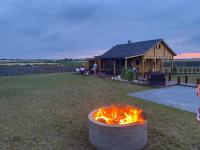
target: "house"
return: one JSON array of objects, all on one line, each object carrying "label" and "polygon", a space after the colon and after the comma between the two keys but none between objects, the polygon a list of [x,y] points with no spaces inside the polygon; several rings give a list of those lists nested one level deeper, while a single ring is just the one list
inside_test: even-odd
[{"label": "house", "polygon": [[165,60],[171,60],[172,67],[173,65],[173,59],[176,54],[167,44],[163,39],[154,39],[156,40],[151,40],[132,43],[130,41],[128,42],[129,43],[116,45],[102,55],[94,57],[94,58],[89,60],[89,68],[91,69],[93,62],[97,62],[98,69],[96,69],[100,72],[104,72],[108,74],[120,74],[122,69],[125,68],[129,68],[136,67],[142,75],[149,72],[160,72],[163,66],[164,59]]}]

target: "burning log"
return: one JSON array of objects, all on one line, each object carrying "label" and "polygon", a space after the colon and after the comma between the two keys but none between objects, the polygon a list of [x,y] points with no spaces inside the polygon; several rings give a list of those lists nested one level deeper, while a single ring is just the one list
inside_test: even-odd
[{"label": "burning log", "polygon": [[147,143],[147,123],[144,117],[143,116],[143,112],[141,109],[128,105],[113,105],[115,106],[110,106],[99,108],[91,112],[88,117],[89,119],[89,138],[90,142],[93,146],[99,150],[133,150],[139,150],[143,148]]}]

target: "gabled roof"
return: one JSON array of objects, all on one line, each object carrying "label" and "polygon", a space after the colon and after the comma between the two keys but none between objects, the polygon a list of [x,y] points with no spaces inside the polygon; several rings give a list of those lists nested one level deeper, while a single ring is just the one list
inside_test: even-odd
[{"label": "gabled roof", "polygon": [[104,55],[99,56],[99,58],[106,59],[119,58],[123,58],[133,56],[141,56],[143,55],[154,46],[158,43],[161,42],[163,42],[171,51],[173,55],[176,55],[171,49],[164,41],[163,39],[154,39],[156,40],[152,40],[137,42],[133,43],[121,44],[115,46],[103,54]]}]

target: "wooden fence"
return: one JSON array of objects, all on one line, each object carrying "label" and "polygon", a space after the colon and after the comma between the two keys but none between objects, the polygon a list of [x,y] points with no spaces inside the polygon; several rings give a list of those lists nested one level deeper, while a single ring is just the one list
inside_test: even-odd
[{"label": "wooden fence", "polygon": [[[181,82],[185,84],[188,84],[189,83],[189,79],[193,78],[192,77],[188,75],[183,76],[179,75],[177,75],[175,80],[177,81],[177,84],[181,84]],[[167,76],[167,81],[172,81],[173,75],[174,74],[169,74],[165,75]],[[198,76],[194,81],[193,79],[194,82],[192,83],[195,83],[195,80],[197,85],[200,84],[200,75],[198,79]]]},{"label": "wooden fence", "polygon": [[200,74],[200,68],[194,67],[176,67],[172,68],[168,67],[164,67],[162,70],[162,72],[163,72],[167,74],[173,73],[174,74]]}]

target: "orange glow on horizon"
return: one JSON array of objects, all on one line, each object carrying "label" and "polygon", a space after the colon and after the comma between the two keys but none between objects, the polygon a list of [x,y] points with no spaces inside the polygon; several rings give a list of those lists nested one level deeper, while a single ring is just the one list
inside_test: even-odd
[{"label": "orange glow on horizon", "polygon": [[175,59],[187,59],[196,58],[200,58],[200,53],[181,53],[183,54],[177,54],[179,55],[175,56]]}]

